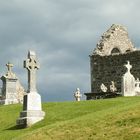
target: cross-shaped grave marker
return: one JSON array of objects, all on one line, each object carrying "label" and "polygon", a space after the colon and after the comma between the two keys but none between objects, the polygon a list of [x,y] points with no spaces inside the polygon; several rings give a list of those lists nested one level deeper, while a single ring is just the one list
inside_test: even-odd
[{"label": "cross-shaped grave marker", "polygon": [[24,61],[24,69],[25,67],[28,71],[28,92],[36,92],[37,91],[36,88],[36,70],[39,69],[39,65],[36,60],[36,56],[35,52],[31,51],[29,51],[28,54],[28,59]]},{"label": "cross-shaped grave marker", "polygon": [[8,65],[7,63],[6,65],[8,69],[8,72],[12,73],[12,68],[14,65],[9,62],[8,61]]}]

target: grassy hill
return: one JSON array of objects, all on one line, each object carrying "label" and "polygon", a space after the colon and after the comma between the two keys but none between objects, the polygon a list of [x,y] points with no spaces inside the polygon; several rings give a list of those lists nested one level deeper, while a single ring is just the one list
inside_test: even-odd
[{"label": "grassy hill", "polygon": [[140,97],[123,97],[119,98],[109,99],[92,101],[70,102],[63,102],[43,103],[43,109],[46,113],[46,116],[44,120],[36,124],[29,128],[23,129],[16,129],[15,122],[19,115],[19,113],[22,109],[22,105],[16,105],[0,106],[0,140],[140,140]]}]

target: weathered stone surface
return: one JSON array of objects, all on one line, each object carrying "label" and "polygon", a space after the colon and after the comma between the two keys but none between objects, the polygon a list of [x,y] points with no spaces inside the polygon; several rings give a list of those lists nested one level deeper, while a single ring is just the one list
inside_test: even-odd
[{"label": "weathered stone surface", "polygon": [[8,72],[4,75],[1,77],[2,83],[3,81],[2,89],[2,93],[0,103],[1,104],[7,105],[10,104],[22,103],[23,101],[23,96],[25,92],[24,93],[24,89],[21,85],[18,79],[14,73],[12,71],[13,64],[12,64],[8,62],[8,64],[6,64],[7,68],[8,68]]},{"label": "weathered stone surface", "polygon": [[19,80],[17,80],[16,87],[17,94],[17,98],[19,103],[23,103],[23,97],[26,93],[25,90],[21,84]]},{"label": "weathered stone surface", "polygon": [[116,89],[117,87],[117,92],[120,92],[121,94],[121,80],[124,73],[125,75],[126,69],[124,66],[124,63],[125,65],[128,59],[133,66],[133,69],[131,70],[132,76],[133,74],[135,78],[140,78],[140,51],[138,50],[136,51],[131,52],[124,54],[116,55],[104,56],[94,55],[90,57],[91,63],[91,92],[95,93],[102,92],[100,88],[100,86],[103,82],[104,83],[108,90],[109,93],[110,85],[111,81],[114,81],[115,85]]},{"label": "weathered stone surface", "polygon": [[128,34],[126,28],[120,25],[113,24],[110,28],[110,29],[105,32],[102,36],[100,41],[98,42],[96,47],[93,53],[93,54],[97,54],[103,56],[114,54],[120,53],[122,54],[130,51],[134,51],[135,49],[135,48],[132,43],[128,37]]},{"label": "weathered stone surface", "polygon": [[24,60],[24,69],[25,67],[28,71],[28,92],[25,96],[24,94],[23,110],[20,114],[20,118],[18,119],[17,120],[17,126],[22,127],[26,127],[30,126],[39,121],[43,119],[45,115],[45,112],[42,111],[41,100],[41,98],[37,91],[36,86],[36,71],[39,67],[39,64],[37,63],[36,56],[35,52],[31,51],[30,50],[28,54],[28,58],[25,62]]},{"label": "weathered stone surface", "polygon": [[36,70],[39,69],[39,65],[37,61],[36,60],[36,56],[35,52],[31,51],[28,53],[28,59],[24,61],[24,69],[25,67],[28,71],[28,90],[29,94],[31,92],[36,92],[37,91],[36,88]]}]

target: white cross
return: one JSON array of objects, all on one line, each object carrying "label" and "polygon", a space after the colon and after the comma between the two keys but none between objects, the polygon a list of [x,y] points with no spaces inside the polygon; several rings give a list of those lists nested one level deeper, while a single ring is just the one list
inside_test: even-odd
[{"label": "white cross", "polygon": [[129,61],[128,60],[126,65],[123,65],[127,68],[127,72],[130,73],[130,69],[132,68],[132,64],[131,66]]}]

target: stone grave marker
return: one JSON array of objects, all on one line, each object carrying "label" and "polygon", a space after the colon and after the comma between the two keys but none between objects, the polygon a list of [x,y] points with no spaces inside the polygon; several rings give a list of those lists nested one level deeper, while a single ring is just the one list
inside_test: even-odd
[{"label": "stone grave marker", "polygon": [[3,83],[1,93],[2,91],[1,95],[0,104],[2,104],[6,105],[11,104],[22,103],[23,101],[24,88],[21,85],[16,75],[12,72],[12,68],[14,65],[9,62],[6,65],[8,70],[6,74],[1,77],[2,83]]},{"label": "stone grave marker", "polygon": [[38,68],[39,70],[39,65],[37,61],[35,52],[33,51],[29,51],[28,54],[28,59],[24,61],[24,68],[26,68],[28,72],[28,90],[26,95],[24,95],[23,107],[23,111],[20,113],[20,117],[21,118],[17,119],[17,126],[22,127],[26,127],[30,126],[39,121],[40,121],[44,118],[45,114],[46,113],[42,111],[41,101],[41,97],[38,93],[36,87],[36,72]]},{"label": "stone grave marker", "polygon": [[140,81],[138,77],[135,82],[135,90],[136,96],[140,96]]},{"label": "stone grave marker", "polygon": [[80,101],[80,99],[82,96],[81,92],[80,94],[80,90],[81,89],[77,88],[75,94],[74,92],[74,96],[76,100],[76,101]]},{"label": "stone grave marker", "polygon": [[135,96],[135,79],[133,75],[131,74],[130,69],[132,68],[132,64],[131,66],[129,61],[128,60],[126,65],[123,65],[127,68],[127,72],[123,75],[122,80],[122,95],[125,96]]}]

